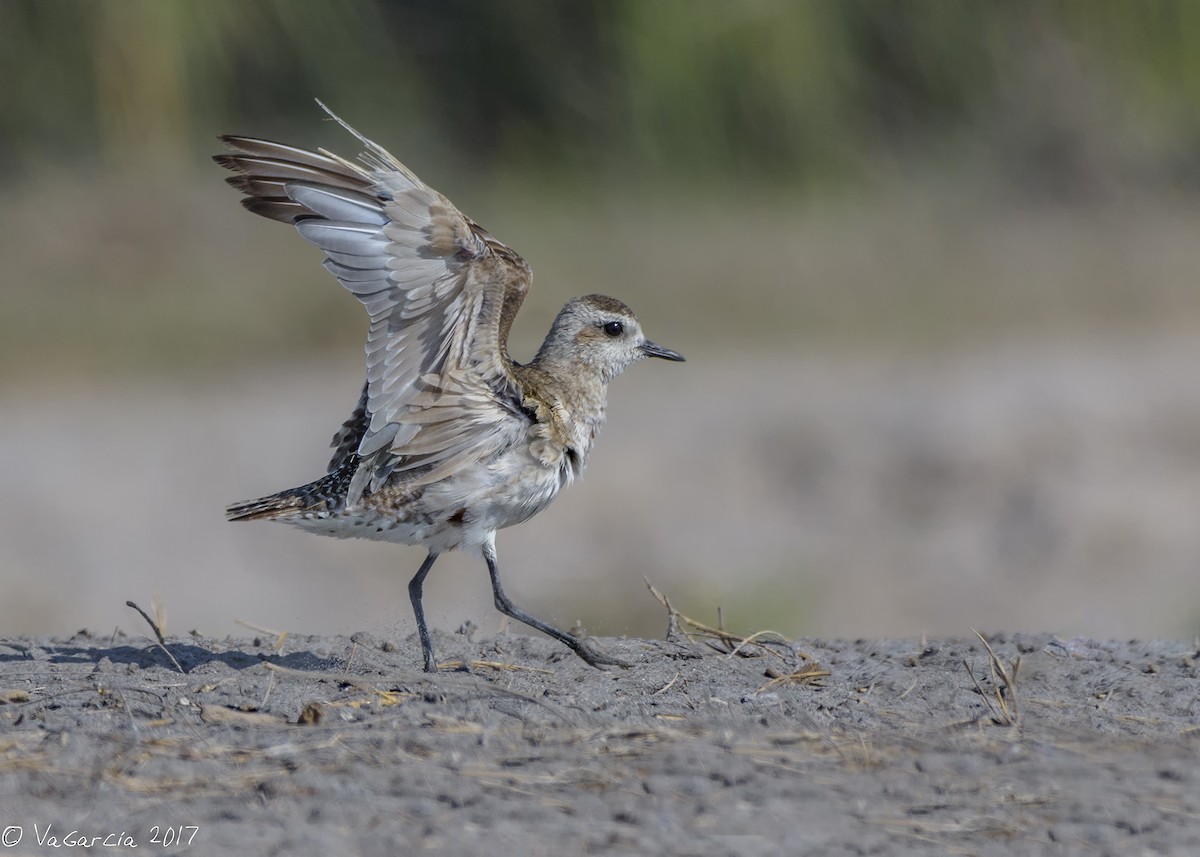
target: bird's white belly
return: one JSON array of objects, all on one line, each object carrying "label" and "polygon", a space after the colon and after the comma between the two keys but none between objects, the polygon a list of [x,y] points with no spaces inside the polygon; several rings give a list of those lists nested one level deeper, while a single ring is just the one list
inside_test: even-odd
[{"label": "bird's white belly", "polygon": [[308,513],[283,520],[309,532],[343,538],[362,538],[422,546],[433,552],[475,548],[484,544],[495,531],[523,522],[544,509],[570,479],[569,468],[549,465],[535,458],[527,448],[510,450],[488,463],[473,463],[427,487],[415,501],[398,508],[376,505],[370,496],[357,508],[326,513]]}]

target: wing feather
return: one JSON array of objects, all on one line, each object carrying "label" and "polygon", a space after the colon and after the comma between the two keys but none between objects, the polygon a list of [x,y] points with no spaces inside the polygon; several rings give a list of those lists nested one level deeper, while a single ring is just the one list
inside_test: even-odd
[{"label": "wing feather", "polygon": [[381,210],[378,199],[353,190],[309,184],[301,182],[292,182],[290,188],[285,191],[285,195],[323,217],[333,221],[361,222],[382,226],[386,224],[387,218]]},{"label": "wing feather", "polygon": [[518,387],[507,351],[507,330],[529,287],[531,272],[519,255],[483,231],[439,193],[425,185],[397,159],[329,113],[366,147],[358,164],[323,150],[315,151],[238,135],[221,138],[234,152],[216,157],[218,163],[238,173],[227,181],[247,196],[242,202],[255,213],[294,224],[302,236],[325,252],[324,267],[361,301],[371,318],[366,345],[367,379],[358,408],[334,439],[335,453],[331,469],[355,455],[360,459],[350,489],[349,505],[380,486],[394,472],[413,482],[433,482],[465,463],[487,457],[511,442],[530,419],[510,403]]}]

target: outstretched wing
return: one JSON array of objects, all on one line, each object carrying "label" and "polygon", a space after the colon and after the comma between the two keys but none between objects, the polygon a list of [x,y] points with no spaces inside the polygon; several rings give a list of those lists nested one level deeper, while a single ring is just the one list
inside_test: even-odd
[{"label": "outstretched wing", "polygon": [[303,237],[325,251],[325,267],[362,302],[370,315],[364,411],[334,438],[340,452],[349,452],[348,428],[360,434],[355,451],[361,460],[347,502],[352,506],[366,490],[376,491],[393,471],[410,470],[415,481],[431,482],[466,460],[478,458],[506,444],[528,419],[523,412],[507,348],[508,329],[530,285],[531,269],[513,250],[498,242],[384,150],[329,113],[367,148],[357,164],[322,150],[313,152],[269,141],[236,136],[221,138],[235,153],[215,156],[218,163],[240,174],[227,180],[247,196],[242,202],[252,213],[294,224]]}]

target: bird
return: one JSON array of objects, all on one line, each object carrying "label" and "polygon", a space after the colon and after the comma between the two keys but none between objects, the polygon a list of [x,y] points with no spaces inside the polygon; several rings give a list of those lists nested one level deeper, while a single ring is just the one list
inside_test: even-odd
[{"label": "bird", "polygon": [[323,265],[367,310],[366,379],[353,412],[332,438],[333,453],[324,475],[304,485],[226,507],[231,521],[275,520],[330,537],[374,539],[422,547],[427,555],[407,585],[426,672],[438,671],[423,606],[423,585],[438,556],[451,550],[480,551],[488,570],[496,609],[562,643],[593,667],[630,665],[526,611],[508,598],[501,583],[496,550],[496,532],[529,520],[583,473],[605,414],[608,384],[626,368],[647,357],[682,362],[683,355],[648,340],[631,308],[616,298],[595,294],[569,299],[555,318],[540,348],[528,363],[519,363],[507,352],[510,327],[531,285],[532,269],[518,253],[488,233],[383,148],[362,135],[318,100],[318,105],[363,146],[357,160],[248,136],[220,135],[228,151],[213,160],[236,174],[225,180],[243,194],[242,205],[252,213],[290,225],[324,253]]}]

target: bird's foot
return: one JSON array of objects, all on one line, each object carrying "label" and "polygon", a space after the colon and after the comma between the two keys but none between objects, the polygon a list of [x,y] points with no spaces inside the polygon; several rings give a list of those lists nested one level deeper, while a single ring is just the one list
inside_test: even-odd
[{"label": "bird's foot", "polygon": [[627,669],[633,667],[632,663],[612,656],[597,648],[576,639],[571,647],[579,657],[591,666],[601,670],[608,665]]}]

